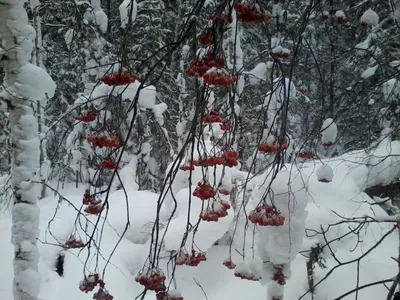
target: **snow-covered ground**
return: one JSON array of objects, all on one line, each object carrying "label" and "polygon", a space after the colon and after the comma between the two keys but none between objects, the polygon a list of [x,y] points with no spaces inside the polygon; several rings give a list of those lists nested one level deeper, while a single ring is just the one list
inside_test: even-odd
[{"label": "snow-covered ground", "polygon": [[[109,202],[110,206],[101,239],[101,256],[96,258],[94,249],[80,251],[79,249],[65,251],[54,244],[63,243],[72,234],[77,215],[76,209],[81,207],[84,189],[68,185],[60,192],[70,203],[53,196],[40,201],[41,215],[41,231],[39,247],[41,254],[40,266],[41,280],[41,295],[42,300],[65,299],[83,300],[92,298],[92,293],[85,294],[79,290],[79,283],[82,279],[85,266],[90,274],[98,266],[97,272],[102,273],[103,267],[107,265],[105,276],[106,287],[116,300],[131,300],[142,292],[142,286],[135,282],[135,277],[140,270],[148,255],[148,232],[156,215],[158,195],[150,192],[129,190],[127,202],[122,191],[111,193]],[[365,160],[366,154],[361,151],[322,161],[305,162],[301,166],[304,182],[308,183],[308,198],[306,228],[318,230],[341,220],[338,215],[350,218],[370,216],[380,219],[387,219],[385,212],[376,205],[370,206],[372,200],[362,192],[366,187],[380,182],[384,183],[392,178],[399,162],[396,157],[383,160],[388,152],[400,149],[399,143],[394,142],[372,153],[376,157]],[[399,238],[396,230],[384,239],[380,245],[371,251],[370,250],[394,225],[390,223],[371,223],[359,230],[358,235],[352,234],[329,245],[335,253],[334,258],[326,247],[324,254],[326,268],[315,267],[315,283],[319,282],[328,272],[332,272],[328,278],[316,287],[316,300],[332,300],[353,289],[357,284],[361,285],[394,277],[398,272],[396,264],[391,258],[398,255]],[[219,222],[200,228],[199,238],[203,248],[211,247],[206,252],[207,260],[196,267],[177,266],[175,277],[178,289],[185,299],[201,300],[240,299],[266,299],[266,288],[258,283],[239,279],[222,264],[229,251],[228,246],[212,246],[214,236],[223,234],[225,230],[218,230]],[[12,300],[12,267],[13,247],[10,242],[11,216],[6,210],[0,217],[0,239],[2,243],[0,250],[0,299]],[[299,299],[308,289],[306,265],[307,258],[299,253],[292,263],[292,275],[285,287],[285,300]],[[358,299],[369,300],[384,299],[388,291],[383,284],[359,290]],[[357,222],[330,227],[326,234],[327,240],[332,240],[355,228]],[[316,171],[322,164],[329,164],[335,174],[331,183],[318,182]],[[173,248],[183,231],[171,222],[171,231],[166,237],[166,248]],[[323,235],[304,238],[301,251],[306,250],[317,243],[325,244]],[[58,253],[65,253],[64,276],[60,278],[54,270]],[[109,264],[108,260],[125,227],[127,219],[127,204],[129,208],[130,227],[113,254]],[[83,233],[91,234],[93,226],[82,221],[82,229],[77,230],[83,241],[87,240]],[[184,206],[187,193],[184,189],[177,196],[178,205]],[[345,264],[363,254],[367,254],[359,263]],[[155,299],[154,293],[148,293],[145,299]],[[160,266],[168,276],[169,272],[162,263]],[[233,255],[234,262],[238,263],[239,256]],[[353,294],[342,299],[355,299]],[[96,217],[89,217],[89,221],[96,222]],[[230,225],[220,223],[221,228]],[[309,295],[301,299],[312,299]],[[344,265],[335,268],[339,262]],[[95,235],[97,242],[101,236]]]}]

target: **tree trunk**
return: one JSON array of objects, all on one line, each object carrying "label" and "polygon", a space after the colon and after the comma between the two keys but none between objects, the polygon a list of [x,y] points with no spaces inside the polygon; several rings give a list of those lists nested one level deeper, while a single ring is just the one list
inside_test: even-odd
[{"label": "tree trunk", "polygon": [[51,98],[54,94],[55,84],[44,70],[29,64],[33,47],[33,40],[35,36],[35,31],[29,24],[23,0],[0,0],[0,32],[3,51],[2,61],[5,74],[4,84],[5,90],[0,96],[0,98],[8,104],[12,146],[12,161],[11,170],[12,186],[14,193],[14,205],[12,209],[12,236],[11,240],[15,248],[14,263],[14,277],[13,288],[14,300],[38,300],[40,281],[38,270],[39,253],[37,245],[37,240],[39,233],[39,208],[37,204],[39,193],[38,186],[35,182],[38,178],[40,150],[39,146],[38,125],[33,108],[36,104],[36,100],[45,99],[47,93]]}]

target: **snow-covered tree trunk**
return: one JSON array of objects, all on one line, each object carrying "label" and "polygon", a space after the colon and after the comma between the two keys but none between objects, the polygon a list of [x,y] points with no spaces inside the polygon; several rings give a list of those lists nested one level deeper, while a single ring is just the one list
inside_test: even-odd
[{"label": "snow-covered tree trunk", "polygon": [[38,299],[40,280],[38,269],[39,253],[37,245],[37,239],[39,232],[39,208],[37,204],[39,194],[38,185],[34,183],[38,178],[40,149],[38,134],[38,123],[35,117],[33,108],[37,100],[43,100],[54,95],[55,84],[44,70],[29,63],[34,45],[35,31],[29,24],[23,0],[0,0],[0,31],[2,46],[2,59],[5,75],[4,84],[5,90],[0,96],[8,104],[12,141],[12,164],[11,169],[12,185],[14,192],[14,205],[12,211],[12,236],[11,240],[15,247],[14,266],[14,300],[34,300]]}]

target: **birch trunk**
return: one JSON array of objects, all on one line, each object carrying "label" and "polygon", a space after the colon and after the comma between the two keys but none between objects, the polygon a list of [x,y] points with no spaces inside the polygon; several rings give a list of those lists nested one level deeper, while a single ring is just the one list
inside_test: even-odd
[{"label": "birch trunk", "polygon": [[33,48],[33,41],[35,37],[35,31],[29,24],[23,0],[0,0],[0,34],[2,45],[2,62],[5,75],[4,82],[4,92],[0,95],[0,99],[8,104],[12,146],[11,144],[12,157],[11,174],[14,195],[12,213],[12,233],[11,240],[15,248],[13,265],[14,269],[14,275],[13,288],[14,300],[37,300],[39,294],[40,278],[38,270],[39,253],[37,245],[37,240],[39,233],[39,208],[37,204],[39,193],[38,185],[34,183],[38,178],[40,150],[39,146],[38,125],[33,109],[35,102],[41,98],[45,99],[47,93],[51,98],[54,94],[55,84],[44,70],[29,64]]}]

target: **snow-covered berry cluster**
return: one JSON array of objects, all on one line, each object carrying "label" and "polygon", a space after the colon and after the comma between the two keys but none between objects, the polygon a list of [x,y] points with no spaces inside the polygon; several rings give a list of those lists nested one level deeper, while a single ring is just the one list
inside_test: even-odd
[{"label": "snow-covered berry cluster", "polygon": [[149,290],[151,290],[157,292],[165,291],[166,288],[165,283],[166,277],[160,269],[156,268],[154,269],[150,269],[145,272],[143,271],[140,273],[135,277],[135,281],[142,285]]},{"label": "snow-covered berry cluster", "polygon": [[231,207],[229,203],[226,201],[222,200],[219,202],[214,202],[212,207],[209,207],[204,210],[200,213],[200,218],[204,221],[213,222],[217,222],[219,219],[224,217],[228,215],[228,211]]},{"label": "snow-covered berry cluster", "polygon": [[86,245],[81,241],[83,240],[78,239],[71,235],[65,243],[65,247],[71,249],[75,249],[84,247]]},{"label": "snow-covered berry cluster", "polygon": [[135,82],[138,78],[136,75],[130,74],[126,72],[125,72],[120,73],[108,74],[100,78],[100,81],[105,84],[111,86],[115,86],[128,85]]},{"label": "snow-covered berry cluster", "polygon": [[251,211],[248,218],[252,223],[257,224],[261,226],[281,226],[283,225],[285,221],[285,217],[281,215],[280,211],[275,207],[271,205],[264,205],[256,208],[255,210]]},{"label": "snow-covered berry cluster", "polygon": [[182,300],[184,299],[179,291],[174,290],[172,291],[166,291],[158,292],[156,295],[156,300]]},{"label": "snow-covered berry cluster", "polygon": [[95,120],[97,116],[97,113],[95,112],[87,112],[86,114],[80,115],[75,117],[76,120],[85,123],[89,123]]},{"label": "snow-covered berry cluster", "polygon": [[209,85],[218,86],[227,86],[231,85],[237,81],[237,76],[232,75],[228,74],[228,71],[224,69],[217,69],[219,70],[215,70],[205,73],[203,76],[204,82]]},{"label": "snow-covered berry cluster", "polygon": [[198,184],[196,188],[193,193],[193,196],[195,196],[201,199],[202,200],[207,200],[214,197],[216,194],[216,190],[209,184],[211,183],[206,183],[198,182]]},{"label": "snow-covered berry cluster", "polygon": [[119,148],[120,144],[118,138],[115,136],[110,136],[106,134],[100,134],[96,133],[87,137],[87,140],[95,147],[103,148],[104,147],[115,148]]},{"label": "snow-covered berry cluster", "polygon": [[190,255],[182,251],[176,261],[176,265],[185,265],[193,267],[197,266],[201,263],[200,262],[206,261],[207,259],[204,253],[200,252],[197,252],[194,250],[193,249]]},{"label": "snow-covered berry cluster", "polygon": [[215,57],[213,53],[211,52],[207,52],[202,59],[194,60],[191,62],[191,66],[185,70],[185,74],[189,76],[196,77],[202,77],[208,71],[213,68],[220,68],[224,67],[225,63],[224,59],[223,58]]},{"label": "snow-covered berry cluster", "polygon": [[275,144],[271,145],[265,144],[260,144],[258,147],[258,151],[260,152],[271,153],[275,153],[280,151],[284,151],[288,149],[288,145],[284,144],[280,146],[280,145]]},{"label": "snow-covered berry cluster", "polygon": [[85,277],[83,281],[81,281],[79,285],[79,289],[83,292],[87,293],[93,291],[95,287],[99,286],[99,290],[93,295],[93,299],[98,300],[113,300],[114,297],[111,295],[109,293],[105,288],[105,284],[103,280],[101,280],[99,274],[90,274],[89,276]]},{"label": "snow-covered berry cluster", "polygon": [[237,13],[237,19],[241,22],[247,24],[258,24],[262,23],[267,22],[272,18],[272,15],[268,13],[263,13],[259,12],[258,8],[256,5],[244,3],[236,3],[235,2],[234,7]]},{"label": "snow-covered berry cluster", "polygon": [[109,170],[119,169],[119,167],[114,161],[109,158],[107,159],[106,159],[102,162],[101,167],[103,169],[111,169]]},{"label": "snow-covered berry cluster", "polygon": [[97,214],[101,213],[101,212],[103,209],[102,201],[100,200],[96,200],[94,196],[90,194],[90,190],[88,189],[87,189],[84,194],[83,197],[83,202],[82,200],[83,205],[87,205],[84,211],[89,214],[97,215]]}]

